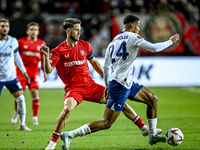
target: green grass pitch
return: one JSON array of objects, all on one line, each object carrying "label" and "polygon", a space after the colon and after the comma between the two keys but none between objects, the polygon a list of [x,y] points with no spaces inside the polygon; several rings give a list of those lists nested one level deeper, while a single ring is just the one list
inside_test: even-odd
[{"label": "green grass pitch", "polygon": [[[152,88],[151,86],[150,90],[159,97],[158,110],[158,123],[157,127],[163,129],[163,136],[170,127],[177,127],[181,129],[184,135],[184,140],[180,146],[171,146],[166,143],[158,143],[152,147],[148,142],[148,137],[143,137],[140,132],[137,126],[125,117],[122,113],[112,127],[108,130],[103,130],[87,136],[75,138],[69,150],[192,150],[200,149],[200,87],[172,87]],[[39,126],[32,125],[32,110],[30,93],[27,89],[25,93],[26,100],[27,114],[26,125],[32,129],[32,132],[18,130],[18,124],[14,125],[10,125],[10,120],[14,112],[14,99],[7,89],[3,89],[0,98],[0,150],[13,150],[44,149],[48,144],[55,126],[55,122],[63,107],[64,89],[40,89],[40,99]],[[96,120],[101,119],[103,115],[105,105],[96,104],[88,102],[84,102],[75,109],[69,117],[64,131],[67,131],[78,128],[86,123]],[[147,123],[146,116],[146,105],[140,103],[127,100],[127,101],[135,110],[140,117]],[[59,138],[56,150],[61,149],[62,145],[62,142]]]}]

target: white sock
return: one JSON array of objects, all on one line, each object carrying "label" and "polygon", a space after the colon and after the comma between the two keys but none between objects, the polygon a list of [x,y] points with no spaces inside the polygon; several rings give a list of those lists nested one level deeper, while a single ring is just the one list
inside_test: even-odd
[{"label": "white sock", "polygon": [[38,121],[38,117],[37,116],[33,116],[33,120],[34,120]]},{"label": "white sock", "polygon": [[148,117],[147,120],[149,128],[149,133],[153,135],[157,134],[156,130],[157,122],[157,118],[149,119]]},{"label": "white sock", "polygon": [[89,127],[87,126],[89,125],[84,124],[86,125],[84,125],[79,128],[75,130],[71,131],[68,132],[68,136],[71,138],[74,138],[78,136],[83,136],[91,133],[91,131]]},{"label": "white sock", "polygon": [[143,131],[147,129],[148,127],[149,126],[145,125],[141,128],[139,129],[142,131]]},{"label": "white sock", "polygon": [[17,103],[17,112],[19,115],[19,122],[20,126],[24,126],[25,125],[26,113],[26,108],[25,99],[24,95],[20,95],[20,96],[15,99],[15,100]]}]

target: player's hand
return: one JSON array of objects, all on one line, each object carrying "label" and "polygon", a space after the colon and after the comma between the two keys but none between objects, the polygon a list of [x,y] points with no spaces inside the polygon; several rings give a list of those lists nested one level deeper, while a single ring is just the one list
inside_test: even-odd
[{"label": "player's hand", "polygon": [[40,48],[41,52],[45,55],[43,56],[49,56],[49,48],[44,42]]},{"label": "player's hand", "polygon": [[44,73],[44,82],[46,82],[48,78],[47,79],[47,75],[48,74]]},{"label": "player's hand", "polygon": [[179,39],[179,34],[174,34],[174,35],[170,37],[170,39],[173,43],[174,45]]},{"label": "player's hand", "polygon": [[107,89],[106,87],[105,92],[104,99],[107,103],[109,96],[108,87]]},{"label": "player's hand", "polygon": [[29,84],[30,84],[30,80],[31,81],[27,73],[28,72],[24,72],[23,74],[26,79],[28,83]]}]

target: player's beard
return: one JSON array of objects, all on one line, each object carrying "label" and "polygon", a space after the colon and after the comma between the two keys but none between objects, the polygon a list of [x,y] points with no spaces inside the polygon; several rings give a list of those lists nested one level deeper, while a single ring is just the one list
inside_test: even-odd
[{"label": "player's beard", "polygon": [[74,42],[75,40],[75,42],[79,40],[79,36],[77,39],[75,36],[70,35],[70,37]]},{"label": "player's beard", "polygon": [[0,33],[2,37],[4,37],[8,35],[8,32],[2,32]]}]

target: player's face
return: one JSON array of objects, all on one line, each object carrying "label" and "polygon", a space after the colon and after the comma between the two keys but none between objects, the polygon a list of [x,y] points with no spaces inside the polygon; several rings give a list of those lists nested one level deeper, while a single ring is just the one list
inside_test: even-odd
[{"label": "player's face", "polygon": [[32,38],[37,38],[39,34],[39,30],[38,26],[33,25],[29,27],[27,31],[27,35]]},{"label": "player's face", "polygon": [[10,27],[8,22],[0,22],[0,32],[1,36],[7,36],[10,30]]},{"label": "player's face", "polygon": [[140,29],[140,21],[138,21],[135,25],[133,32],[135,33],[139,33]]},{"label": "player's face", "polygon": [[74,41],[78,41],[80,37],[81,31],[81,25],[79,24],[75,24],[73,28],[71,30],[70,35],[69,35],[72,40]]}]

